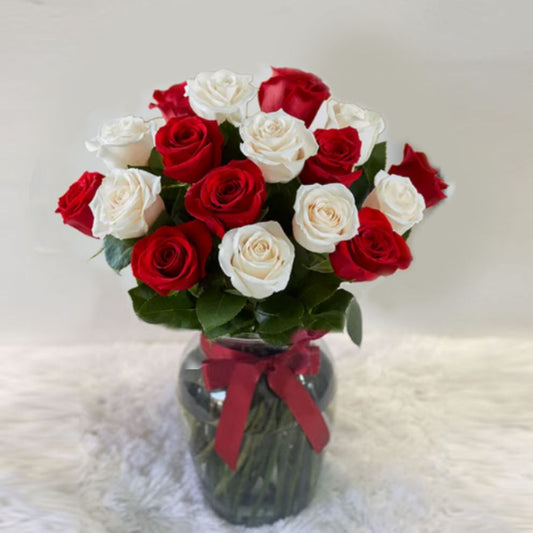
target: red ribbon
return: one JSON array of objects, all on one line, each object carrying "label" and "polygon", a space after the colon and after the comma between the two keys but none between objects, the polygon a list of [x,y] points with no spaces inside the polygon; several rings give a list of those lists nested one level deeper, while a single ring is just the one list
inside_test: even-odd
[{"label": "red ribbon", "polygon": [[310,345],[309,341],[321,335],[310,335],[306,332],[298,332],[293,339],[293,343],[290,348],[273,356],[259,357],[247,352],[243,352],[226,347],[208,340],[203,334],[201,338],[201,346],[207,358],[201,365],[205,384],[208,390],[227,388],[226,394],[215,437],[214,450],[232,470],[236,470],[241,444],[250,407],[256,386],[261,376],[265,374],[269,388],[285,403],[304,432],[316,453],[320,453],[329,441],[329,431],[321,412],[306,389],[298,379],[295,374],[317,374],[320,366],[320,351],[318,347]]}]

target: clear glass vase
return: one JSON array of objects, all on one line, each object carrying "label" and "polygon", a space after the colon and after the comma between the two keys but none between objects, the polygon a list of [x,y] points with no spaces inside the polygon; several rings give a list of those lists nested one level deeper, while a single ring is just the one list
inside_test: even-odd
[{"label": "clear glass vase", "polygon": [[[265,377],[261,377],[253,397],[240,450],[236,471],[231,470],[214,450],[215,433],[226,393],[225,389],[209,391],[205,386],[201,366],[206,357],[197,336],[189,344],[180,370],[177,393],[190,433],[189,447],[205,498],[215,512],[231,523],[255,526],[270,523],[287,516],[296,514],[308,505],[313,496],[321,468],[324,452],[316,453],[285,403],[269,389]],[[314,375],[297,375],[322,413],[327,424],[331,428],[335,382],[332,364],[323,343],[318,342],[321,354],[319,372]],[[279,348],[272,347],[258,338],[228,338],[218,339],[217,343],[229,348],[262,357],[270,357],[280,352]]]}]

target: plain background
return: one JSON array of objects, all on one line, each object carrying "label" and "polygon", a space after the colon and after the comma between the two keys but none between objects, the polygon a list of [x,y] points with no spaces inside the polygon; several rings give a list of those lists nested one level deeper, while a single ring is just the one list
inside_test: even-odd
[{"label": "plain background", "polygon": [[152,91],[194,76],[197,72],[227,68],[236,72],[264,74],[268,65],[296,67],[316,73],[326,81],[338,99],[366,106],[381,112],[387,122],[387,138],[395,141],[389,163],[398,162],[404,141],[427,153],[456,191],[414,231],[410,242],[415,260],[409,270],[359,288],[366,326],[453,336],[502,335],[529,336],[533,322],[533,251],[532,176],[533,4],[528,0],[501,1],[459,0],[329,0],[325,2],[296,0],[187,2],[172,0],[2,0],[0,10],[0,55],[1,59],[0,118],[0,203],[2,344],[38,344],[137,339],[171,339],[177,333],[139,323],[132,312],[126,290],[133,282],[128,275],[119,277],[106,266],[102,256],[90,261],[100,244],[63,225],[54,211],[57,199],[84,170],[103,170],[103,166],[83,145],[104,120],[127,114],[155,115],[147,109]]}]

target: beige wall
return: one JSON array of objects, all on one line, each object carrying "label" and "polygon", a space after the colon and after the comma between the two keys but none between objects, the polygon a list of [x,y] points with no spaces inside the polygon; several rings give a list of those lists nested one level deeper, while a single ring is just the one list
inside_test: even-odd
[{"label": "beige wall", "polygon": [[425,151],[457,189],[453,197],[415,230],[411,243],[415,260],[408,271],[360,288],[367,327],[393,327],[436,334],[530,334],[533,323],[533,216],[530,206],[533,195],[532,150],[533,39],[530,34],[533,5],[530,1],[335,0],[307,2],[300,0],[182,2],[175,0],[17,0],[2,0],[0,10],[0,50],[3,80],[0,88],[1,124],[0,233],[2,245],[0,268],[2,311],[0,343],[63,342],[136,338],[170,338],[174,334],[136,322],[125,291],[132,281],[126,276],[119,278],[103,264],[103,258],[87,261],[99,244],[61,226],[59,217],[53,214],[57,198],[84,169],[100,170],[100,163],[84,150],[84,140],[92,135],[102,120],[132,112],[150,115],[146,108],[152,90],[181,81],[199,71],[225,67],[240,72],[264,72],[267,65],[292,66],[312,71],[324,78],[340,99],[366,105],[380,111],[386,117],[389,138],[396,140],[395,157],[404,140]]}]

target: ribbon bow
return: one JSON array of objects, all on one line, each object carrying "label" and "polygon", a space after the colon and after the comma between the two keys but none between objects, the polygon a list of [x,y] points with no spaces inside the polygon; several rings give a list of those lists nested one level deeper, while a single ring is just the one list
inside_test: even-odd
[{"label": "ribbon bow", "polygon": [[201,338],[201,346],[207,358],[202,364],[202,368],[205,385],[208,390],[227,388],[226,394],[215,437],[214,450],[232,470],[236,470],[239,453],[247,419],[256,386],[261,376],[265,374],[269,388],[285,403],[306,435],[316,453],[320,453],[329,440],[329,431],[321,412],[306,389],[298,379],[295,374],[317,374],[320,366],[320,351],[318,347],[310,345],[310,340],[316,338],[304,332],[298,332],[290,348],[273,356],[259,357],[247,352],[243,352],[226,347],[208,340],[203,334]]}]

